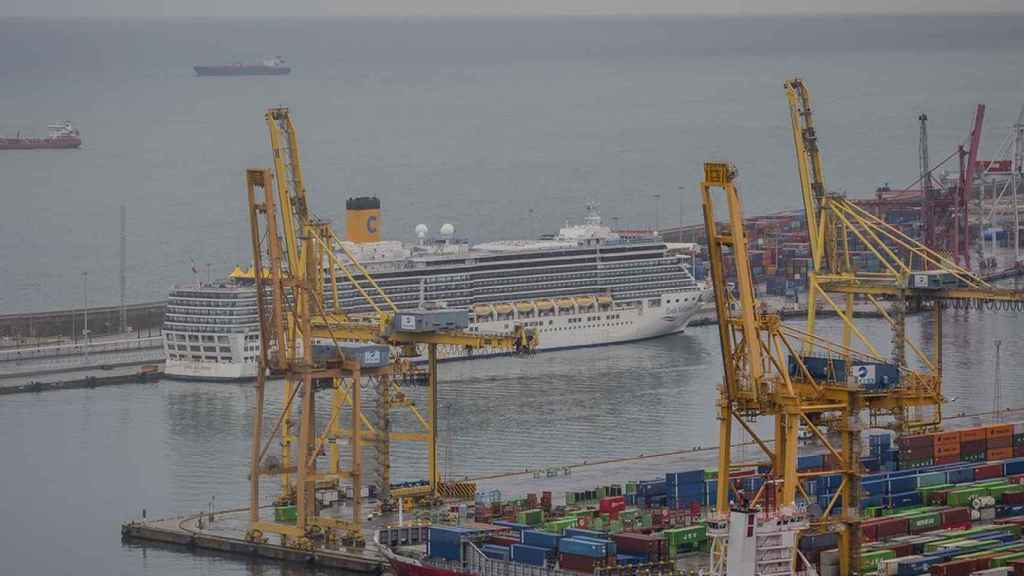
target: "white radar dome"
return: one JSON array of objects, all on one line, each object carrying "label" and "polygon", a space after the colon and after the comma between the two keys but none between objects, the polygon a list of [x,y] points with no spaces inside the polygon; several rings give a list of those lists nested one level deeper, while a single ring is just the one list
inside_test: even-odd
[{"label": "white radar dome", "polygon": [[428,235],[429,231],[427,225],[423,224],[419,224],[415,226],[415,233],[417,238],[424,239]]},{"label": "white radar dome", "polygon": [[445,223],[441,226],[440,231],[441,235],[446,238],[451,238],[455,232],[455,227],[449,223]]}]

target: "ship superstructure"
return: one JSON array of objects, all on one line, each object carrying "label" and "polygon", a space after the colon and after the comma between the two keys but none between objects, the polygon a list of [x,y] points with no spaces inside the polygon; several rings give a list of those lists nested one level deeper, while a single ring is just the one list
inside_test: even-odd
[{"label": "ship superstructure", "polygon": [[[454,229],[449,223],[442,226],[439,240],[428,240],[426,225],[417,226],[418,243],[410,246],[394,241],[351,242],[348,248],[400,309],[432,307],[470,308],[472,331],[493,332],[508,330],[517,324],[538,331],[541,350],[588,346],[644,339],[682,331],[702,305],[706,289],[691,276],[691,255],[677,251],[656,236],[624,239],[602,223],[595,206],[590,206],[582,224],[566,224],[556,235],[536,240],[493,241],[475,245],[454,239]],[[352,279],[339,275],[338,292],[342,307],[354,314],[371,312],[371,305],[360,298],[355,282],[368,289],[366,278],[357,275]]]},{"label": "ship superstructure", "polygon": [[256,289],[252,281],[236,276],[216,283],[193,283],[174,287],[169,295],[163,325],[164,345],[166,356],[165,373],[169,376],[188,379],[215,380],[238,380],[255,378],[260,345]]}]

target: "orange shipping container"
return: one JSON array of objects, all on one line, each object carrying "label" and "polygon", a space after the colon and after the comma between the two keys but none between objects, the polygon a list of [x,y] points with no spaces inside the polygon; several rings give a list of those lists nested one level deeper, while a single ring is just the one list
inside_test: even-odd
[{"label": "orange shipping container", "polygon": [[947,456],[960,456],[960,443],[945,445],[936,445],[934,453],[936,457]]},{"label": "orange shipping container", "polygon": [[936,446],[941,445],[952,445],[954,444],[959,445],[960,441],[960,432],[956,431],[951,432],[936,433],[934,443]]},{"label": "orange shipping container", "polygon": [[1001,425],[994,425],[986,427],[986,433],[988,438],[999,437],[1005,437],[1009,436],[1012,437],[1013,433],[1013,424],[1003,424]]},{"label": "orange shipping container", "polygon": [[960,441],[965,442],[986,439],[987,435],[985,428],[972,428],[968,429],[960,430]]},{"label": "orange shipping container", "polygon": [[987,451],[987,460],[991,461],[994,460],[1001,460],[1013,458],[1013,448],[999,448],[997,449],[991,449]]}]

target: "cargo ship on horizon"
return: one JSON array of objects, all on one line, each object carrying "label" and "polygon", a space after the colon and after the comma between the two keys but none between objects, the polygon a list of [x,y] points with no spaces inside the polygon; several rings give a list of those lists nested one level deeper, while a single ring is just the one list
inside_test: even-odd
[{"label": "cargo ship on horizon", "polygon": [[47,137],[22,137],[20,132],[13,138],[0,137],[0,150],[62,149],[80,148],[82,142],[79,132],[67,121],[48,125],[49,131]]},{"label": "cargo ship on horizon", "polygon": [[251,76],[274,75],[286,75],[290,73],[291,68],[282,57],[276,57],[257,64],[236,63],[225,65],[198,65],[193,67],[197,76]]}]

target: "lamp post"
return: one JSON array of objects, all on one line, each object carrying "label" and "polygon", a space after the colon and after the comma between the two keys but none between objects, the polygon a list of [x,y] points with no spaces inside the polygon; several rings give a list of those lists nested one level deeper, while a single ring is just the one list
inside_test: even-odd
[{"label": "lamp post", "polygon": [[89,340],[88,315],[87,271],[82,271],[83,293],[83,328],[82,332],[83,338],[83,348],[86,359],[88,359],[89,352],[88,348]]},{"label": "lamp post", "polygon": [[684,194],[685,186],[678,186],[677,188],[680,194],[680,207],[679,234],[677,239],[678,243],[683,241],[682,235],[684,219],[684,214],[685,196]]},{"label": "lamp post", "polygon": [[1002,421],[999,415],[1001,390],[1000,381],[1001,339],[996,339],[994,342],[996,352],[995,365],[994,385],[993,408],[993,415],[996,422]]},{"label": "lamp post", "polygon": [[654,231],[656,235],[660,226],[659,225],[660,202],[662,195],[657,193],[652,195],[655,202],[655,220]]}]

